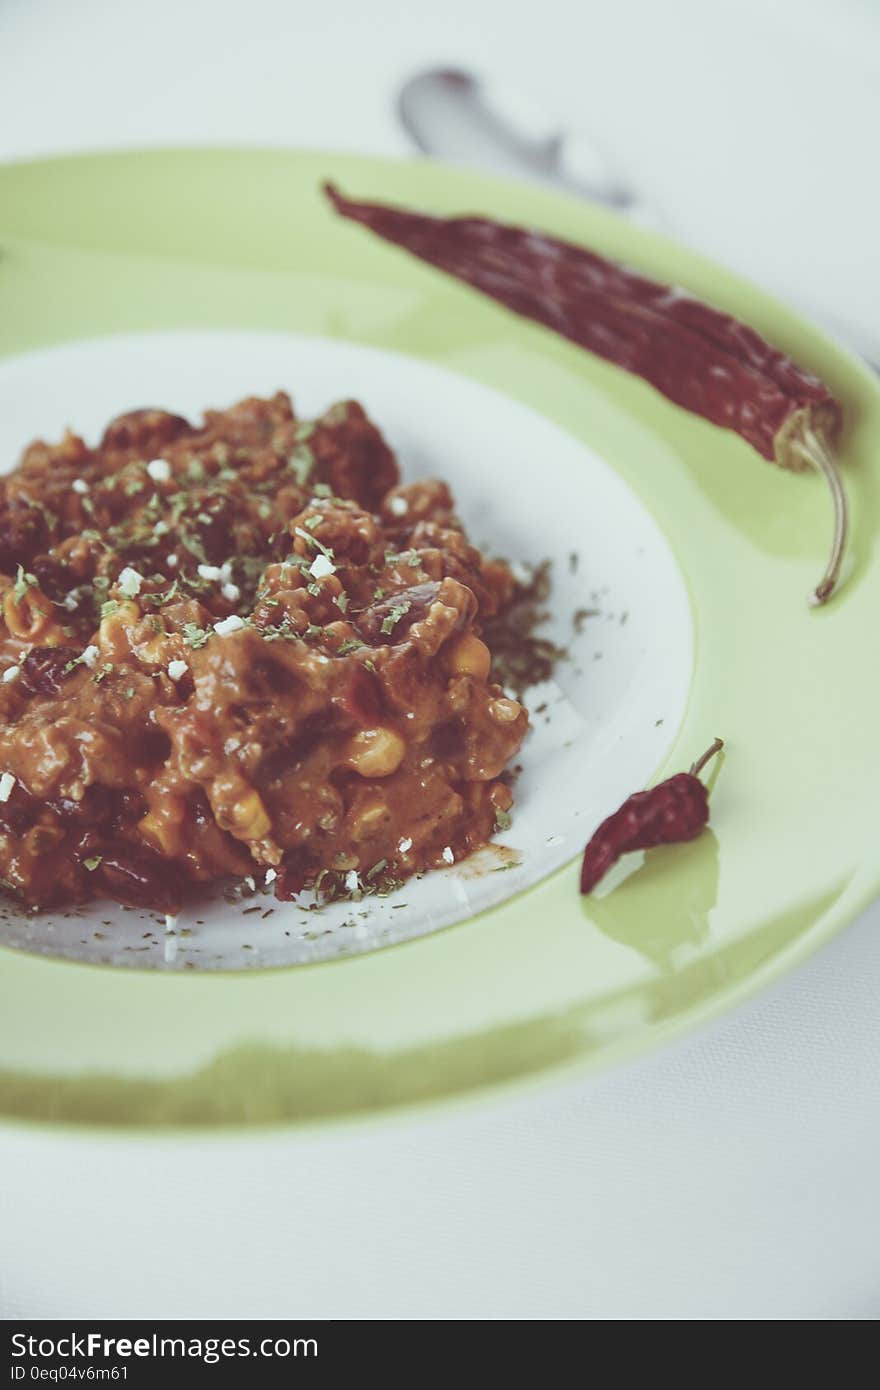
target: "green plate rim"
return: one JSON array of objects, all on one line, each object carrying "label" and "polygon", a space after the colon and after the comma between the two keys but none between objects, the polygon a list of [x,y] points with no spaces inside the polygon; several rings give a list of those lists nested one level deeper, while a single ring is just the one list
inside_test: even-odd
[{"label": "green plate rim", "polygon": [[[616,1064],[669,1041],[721,1015],[785,974],[861,912],[880,890],[880,867],[862,858],[809,921],[738,979],[667,1016],[605,1040],[592,1050],[583,1044],[581,1022],[558,1009],[551,1020],[538,1018],[501,1039],[497,1055],[486,1047],[499,1025],[451,1040],[469,1055],[437,1063],[444,1042],[425,1043],[408,1050],[424,1068],[424,1081],[411,1080],[397,1092],[382,1081],[400,1055],[375,1053],[363,1102],[347,1092],[323,1109],[320,1098],[288,1090],[292,1072],[303,1065],[303,1051],[285,1046],[243,1046],[236,1055],[162,1080],[145,1080],[151,1096],[138,1100],[138,1075],[100,1075],[96,1068],[68,1076],[4,1065],[0,1029],[0,1123],[78,1126],[110,1134],[121,1130],[160,1136],[192,1129],[214,1133],[241,1132],[242,1127],[308,1126],[386,1118],[397,1109],[482,1101],[489,1090],[500,1094]],[[0,166],[0,195],[19,177],[20,187],[38,194],[41,179],[47,199],[70,193],[70,181],[132,180],[132,170],[160,180],[182,170],[206,188],[230,162],[242,176],[255,169],[312,179],[327,172],[357,194],[396,197],[418,207],[433,199],[446,208],[496,210],[498,216],[530,220],[566,236],[578,235],[660,275],[666,265],[686,268],[673,278],[704,295],[711,283],[715,302],[749,306],[748,320],[801,350],[798,355],[820,368],[855,406],[856,436],[846,438],[845,457],[853,466],[853,494],[861,552],[848,588],[827,611],[810,616],[818,633],[834,620],[859,630],[853,614],[878,592],[877,554],[869,539],[876,532],[876,481],[871,470],[880,451],[880,387],[868,368],[785,306],[741,278],[670,239],[621,221],[612,213],[557,195],[422,160],[382,160],[330,152],[248,148],[202,148],[98,153],[18,161]],[[512,318],[469,291],[443,281],[433,272],[370,240],[364,232],[328,222],[328,242],[350,246],[350,260],[336,270],[341,279],[350,278],[353,262],[410,293],[459,307],[472,298],[473,317],[483,324],[509,321],[503,335],[565,370],[599,383],[595,390],[613,392],[625,410],[638,400],[637,416],[664,419],[664,428],[707,439],[703,423],[673,425],[666,402],[645,405],[644,387],[603,364],[577,361],[567,344],[552,345],[542,331]],[[46,215],[39,206],[9,215],[0,202],[0,249],[12,242],[24,256],[89,256],[152,258],[149,247],[123,248],[100,251],[88,209],[62,207],[61,231],[38,237],[19,224]],[[101,967],[40,960],[0,949],[0,985],[7,988],[37,974],[54,991],[59,970],[71,981],[120,976]],[[384,950],[371,958],[372,964],[424,950],[433,940],[470,931],[481,918],[428,938]],[[575,861],[520,899],[573,890]],[[692,722],[690,710],[663,768],[679,767]],[[230,1113],[213,1113],[206,1089],[214,1085],[234,1096]],[[169,264],[200,260],[197,248],[180,247],[157,254]],[[546,1023],[562,1035],[545,1055],[534,1029]],[[742,445],[725,435],[714,451],[728,458],[743,458]],[[749,480],[766,501],[781,495],[768,476]],[[344,959],[296,973],[349,971],[360,961]],[[240,266],[242,250],[236,228],[231,255],[221,260],[227,271]],[[786,557],[779,574],[801,574],[803,557]],[[461,365],[441,354],[417,350],[414,354],[461,370]],[[155,1095],[157,1086],[168,1101],[175,1086],[183,1089],[165,1113]],[[70,340],[77,334],[53,329],[41,345]],[[813,528],[812,503],[792,493],[792,509],[809,512]],[[224,974],[225,986],[245,981],[250,989],[254,974]],[[267,1090],[254,1105],[247,1092],[256,1079]],[[807,560],[816,572],[821,568],[821,546]],[[790,587],[785,598],[796,607],[804,594]],[[171,990],[192,977],[161,977]],[[461,1070],[467,1059],[482,1063],[472,1075]],[[0,336],[0,357],[28,347],[8,347]],[[0,311],[3,305],[3,262],[0,258]],[[555,406],[550,418],[569,426]],[[677,866],[685,878],[690,872],[684,859]],[[260,976],[286,976],[289,972],[274,970]],[[482,917],[506,913],[506,905]]]}]

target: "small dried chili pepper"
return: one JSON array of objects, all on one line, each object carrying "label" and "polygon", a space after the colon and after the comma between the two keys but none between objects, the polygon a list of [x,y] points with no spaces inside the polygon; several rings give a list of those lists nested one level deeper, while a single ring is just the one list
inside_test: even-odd
[{"label": "small dried chili pepper", "polygon": [[349,200],[328,183],[324,189],[337,212],[482,292],[520,315],[533,320],[641,378],[684,409],[743,436],[763,457],[797,473],[815,467],[827,481],[834,505],[834,537],[826,570],[810,601],[819,605],[829,598],[839,577],[848,528],[846,495],[831,450],[842,423],[842,410],[826,385],[736,319],[674,288],[654,281],[585,248],[530,230],[477,217],[438,218],[387,205]]},{"label": "small dried chili pepper", "polygon": [[652,788],[632,795],[597,828],[585,849],[581,868],[580,887],[581,894],[589,894],[624,853],[692,840],[698,836],[709,820],[708,788],[700,781],[698,774],[723,746],[723,740],[716,738],[710,747],[685,773],[676,774]]}]

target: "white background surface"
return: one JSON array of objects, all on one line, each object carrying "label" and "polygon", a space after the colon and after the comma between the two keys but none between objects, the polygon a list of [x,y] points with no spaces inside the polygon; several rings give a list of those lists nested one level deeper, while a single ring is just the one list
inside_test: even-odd
[{"label": "white background surface", "polygon": [[[721,1023],[652,1058],[595,1080],[415,1120],[405,1115],[374,1125],[238,1140],[149,1142],[0,1130],[0,1316],[190,1316],[868,1318],[880,1314],[880,1008],[880,907],[785,982]],[[0,0],[0,158],[105,146],[246,141],[406,153],[389,98],[401,79],[426,62],[464,62],[527,87],[568,124],[597,133],[684,238],[876,342],[880,339],[876,142],[880,119],[880,6],[873,0],[614,1],[546,0],[533,9],[493,0],[444,0],[443,5],[359,0],[214,0],[213,5],[157,0]]]}]

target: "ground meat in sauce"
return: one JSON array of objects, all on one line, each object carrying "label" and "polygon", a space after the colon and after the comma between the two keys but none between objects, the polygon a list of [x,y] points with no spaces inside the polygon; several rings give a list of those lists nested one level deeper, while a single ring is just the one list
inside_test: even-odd
[{"label": "ground meat in sauce", "polygon": [[515,585],[505,563],[487,560],[466,540],[444,482],[401,483],[393,454],[357,402],[340,402],[315,421],[298,421],[286,393],[207,413],[201,427],[159,409],[133,411],[111,422],[95,450],[71,433],[57,446],[34,442],[0,489],[0,877],[31,906],[48,907],[103,897],[173,912],[197,883],[269,871],[279,898],[313,887],[328,898],[374,891],[469,854],[505,822],[512,795],[501,775],[525,737],[528,715],[493,679],[482,627],[509,606]]}]

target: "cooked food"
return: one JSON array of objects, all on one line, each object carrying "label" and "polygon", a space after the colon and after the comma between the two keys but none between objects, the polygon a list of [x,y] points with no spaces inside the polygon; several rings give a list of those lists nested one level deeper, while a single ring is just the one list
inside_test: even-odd
[{"label": "cooked food", "polygon": [[58,445],[34,442],[0,485],[0,869],[5,885],[32,906],[47,907],[101,897],[175,912],[192,885],[259,873],[283,899],[312,887],[324,898],[384,892],[414,873],[454,863],[490,839],[513,800],[503,773],[527,732],[527,712],[493,680],[482,627],[511,601],[515,584],[505,563],[487,559],[467,541],[443,481],[401,484],[396,459],[359,404],[343,401],[312,422],[297,419],[286,393],[206,413],[202,426],[161,410],[137,410],[113,420],[96,449],[71,433]]}]

